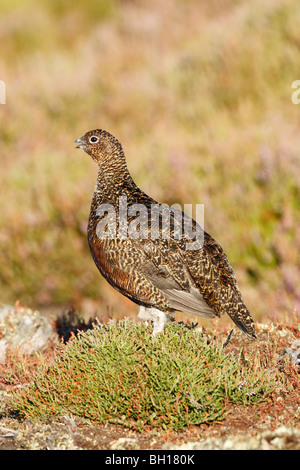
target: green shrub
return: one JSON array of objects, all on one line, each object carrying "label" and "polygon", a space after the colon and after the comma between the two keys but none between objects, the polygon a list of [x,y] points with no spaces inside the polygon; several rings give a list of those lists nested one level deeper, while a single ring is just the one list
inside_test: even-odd
[{"label": "green shrub", "polygon": [[204,339],[197,330],[191,330],[181,325],[172,323],[167,326],[164,333],[155,338],[151,337],[151,329],[143,324],[125,320],[118,323],[112,321],[107,325],[98,324],[91,330],[81,333],[65,345],[61,345],[54,363],[49,367],[43,366],[35,378],[34,382],[24,390],[15,393],[11,405],[22,417],[37,420],[43,420],[53,416],[69,413],[101,423],[115,423],[141,430],[147,425],[175,429],[180,429],[191,424],[207,423],[223,419],[227,412],[228,404],[232,403],[244,405],[258,403],[265,400],[274,387],[274,381],[266,369],[261,369],[252,365],[247,368],[241,364],[240,357],[233,357],[227,354],[222,346]]}]

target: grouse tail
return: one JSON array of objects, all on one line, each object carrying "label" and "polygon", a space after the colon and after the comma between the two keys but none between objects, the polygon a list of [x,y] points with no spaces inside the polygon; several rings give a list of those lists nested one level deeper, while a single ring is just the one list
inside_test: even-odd
[{"label": "grouse tail", "polygon": [[255,330],[254,322],[247,308],[244,303],[241,301],[235,305],[235,309],[233,311],[229,311],[228,313],[230,317],[240,330],[250,338],[253,339],[257,339],[257,336]]}]

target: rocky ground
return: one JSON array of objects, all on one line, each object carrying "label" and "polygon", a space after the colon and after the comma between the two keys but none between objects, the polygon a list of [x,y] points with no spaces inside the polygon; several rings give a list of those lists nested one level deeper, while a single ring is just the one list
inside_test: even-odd
[{"label": "rocky ground", "polygon": [[[296,324],[290,325],[258,324],[258,336],[260,341],[267,342],[272,336],[272,341],[279,345],[277,363],[285,375],[288,385],[285,391],[281,386],[273,395],[270,400],[257,406],[228,406],[229,413],[223,421],[209,425],[193,426],[181,431],[166,431],[159,429],[145,429],[142,433],[114,425],[98,425],[84,419],[67,415],[47,423],[21,422],[7,410],[6,404],[8,396],[15,390],[26,385],[32,378],[37,367],[42,359],[51,361],[55,350],[55,345],[58,340],[56,331],[44,316],[17,305],[13,307],[4,307],[0,312],[0,450],[32,449],[44,449],[139,450],[160,450],[245,449],[300,450],[300,398],[299,389],[300,331]],[[234,334],[227,348],[241,348],[243,335]],[[40,355],[32,354],[34,350],[41,351]],[[15,347],[17,354],[11,355]],[[66,333],[72,332],[73,326]],[[88,325],[81,323],[82,328]]]}]

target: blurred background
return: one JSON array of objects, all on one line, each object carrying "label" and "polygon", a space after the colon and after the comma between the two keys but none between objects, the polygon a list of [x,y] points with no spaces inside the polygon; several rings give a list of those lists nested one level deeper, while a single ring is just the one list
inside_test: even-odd
[{"label": "blurred background", "polygon": [[112,133],[122,142],[132,176],[140,187],[162,203],[205,204],[205,229],[222,245],[234,268],[246,303],[255,318],[274,318],[300,310],[300,105],[292,104],[292,82],[300,78],[300,0],[158,0],[42,0],[0,0],[0,79],[6,83],[6,103],[0,105],[0,302],[14,304],[17,299],[30,307],[49,312],[72,306],[88,314],[127,316],[137,314],[137,307],[112,289],[100,276],[90,256],[86,238],[87,218],[97,174],[96,164],[84,153],[74,149],[73,141],[90,129],[102,128]]}]

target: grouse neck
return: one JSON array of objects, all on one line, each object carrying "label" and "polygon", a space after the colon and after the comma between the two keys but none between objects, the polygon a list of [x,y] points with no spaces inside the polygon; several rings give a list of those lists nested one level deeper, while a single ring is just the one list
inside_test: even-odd
[{"label": "grouse neck", "polygon": [[119,196],[127,192],[136,188],[136,186],[132,179],[127,167],[125,160],[124,162],[118,162],[118,165],[112,165],[108,166],[101,164],[99,166],[97,180],[95,188],[95,192],[99,198],[103,201],[109,201],[118,200]]}]

